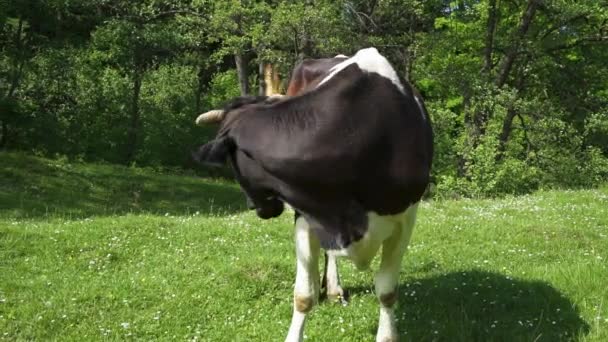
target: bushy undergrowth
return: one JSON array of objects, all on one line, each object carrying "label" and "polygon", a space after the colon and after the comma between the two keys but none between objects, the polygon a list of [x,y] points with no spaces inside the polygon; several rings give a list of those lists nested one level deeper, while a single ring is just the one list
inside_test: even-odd
[{"label": "bushy undergrowth", "polygon": [[[429,107],[434,123],[436,152],[433,171],[436,184],[435,195],[442,197],[480,197],[530,193],[539,189],[596,187],[608,181],[608,146],[602,146],[604,135],[607,131],[608,117],[597,115],[583,124],[583,128],[579,129],[563,118],[567,115],[543,99],[516,100],[511,93],[505,91],[485,95],[474,100],[477,106],[466,110],[455,108],[451,102],[430,103]],[[491,109],[491,115],[484,127],[484,132],[476,137],[469,127],[465,127],[463,115],[473,115],[487,108]],[[519,112],[513,119],[511,133],[508,140],[501,142],[500,137],[509,107]],[[546,115],[543,110],[553,111],[552,115]]]}]

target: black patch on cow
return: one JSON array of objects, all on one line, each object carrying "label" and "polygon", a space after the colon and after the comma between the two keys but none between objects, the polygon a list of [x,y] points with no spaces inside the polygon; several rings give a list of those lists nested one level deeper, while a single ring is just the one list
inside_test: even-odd
[{"label": "black patch on cow", "polygon": [[[265,185],[264,181],[267,176],[261,167],[253,160],[242,151],[235,151],[230,158],[230,163],[235,173],[235,177],[239,183],[247,199],[247,204],[249,209],[255,209],[258,216],[263,219],[269,219],[280,216],[284,210],[284,203],[278,197],[276,193],[269,187]],[[242,177],[243,173],[249,177]]]},{"label": "black patch on cow", "polygon": [[314,215],[303,214],[312,231],[318,237],[321,247],[327,250],[334,250],[348,247],[352,243],[361,239],[367,231],[368,227],[368,221],[367,212],[357,203],[352,201],[345,203],[337,203],[333,205],[328,205],[327,209],[334,212],[320,215]]},{"label": "black patch on cow", "polygon": [[341,249],[347,247],[353,242],[360,240],[366,232],[368,227],[368,219],[367,214],[360,205],[351,202],[350,205],[340,205],[339,208],[328,204],[327,209],[332,209],[337,211],[332,215],[323,215],[319,221],[313,216],[301,213],[299,210],[295,209],[294,220],[294,225],[300,216],[303,216],[306,221],[309,225],[313,233],[318,239],[322,248],[329,250]]},{"label": "black patch on cow", "polygon": [[255,210],[258,217],[262,219],[268,219],[280,216],[284,210],[284,202],[279,199],[271,190],[255,188],[250,186],[243,186],[241,182],[241,187],[247,199],[247,205],[250,210]]},{"label": "black patch on cow", "polygon": [[223,108],[226,112],[239,108],[243,106],[251,104],[260,103],[264,101],[268,97],[264,96],[242,96],[234,99],[226,103]]},{"label": "black patch on cow", "polygon": [[234,147],[232,140],[228,137],[225,136],[220,138],[213,140],[201,146],[197,151],[192,153],[193,159],[199,163],[206,165],[213,166],[223,166],[226,162],[226,161]]},{"label": "black patch on cow", "polygon": [[274,103],[282,99],[278,97],[258,96],[242,96],[234,99],[228,102],[224,105],[223,110],[227,112],[235,110],[247,105],[258,104],[269,104]]},{"label": "black patch on cow", "polygon": [[337,210],[333,215],[325,215],[319,220],[312,216],[303,213],[296,209],[294,215],[294,225],[300,216],[303,216],[306,221],[309,225],[313,233],[318,239],[322,248],[329,250],[341,249],[347,247],[353,242],[360,240],[366,233],[368,226],[368,219],[367,214],[360,205],[353,202],[348,204],[335,206],[328,204],[327,209]]},{"label": "black patch on cow", "polygon": [[432,137],[430,123],[424,116],[408,88],[403,93],[389,80],[377,74],[365,72],[353,63],[321,86],[297,96],[290,97],[272,104],[260,104],[257,99],[238,99],[231,108],[240,108],[222,122],[219,135],[231,137],[235,147],[230,150],[232,166],[239,184],[253,203],[261,218],[271,217],[278,213],[283,201],[288,203],[305,218],[325,249],[344,248],[363,237],[368,229],[367,212],[374,212],[379,215],[393,215],[401,212],[420,199],[428,182],[432,156]]},{"label": "black patch on cow", "polygon": [[262,219],[268,219],[277,217],[281,215],[284,210],[284,203],[275,197],[270,198],[266,199],[259,202],[256,207],[256,215]]}]

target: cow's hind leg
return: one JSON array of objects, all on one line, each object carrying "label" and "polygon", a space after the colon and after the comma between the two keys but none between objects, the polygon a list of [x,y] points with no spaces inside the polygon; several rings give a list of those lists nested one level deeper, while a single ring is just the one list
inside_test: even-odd
[{"label": "cow's hind leg", "polygon": [[325,252],[325,263],[324,274],[322,282],[322,287],[324,287],[326,292],[327,299],[332,302],[340,301],[341,304],[346,305],[347,301],[346,294],[340,284],[340,279],[338,270],[337,257],[333,254]]},{"label": "cow's hind leg", "polygon": [[296,217],[295,230],[295,239],[297,266],[294,294],[294,306],[292,320],[286,341],[291,342],[302,341],[306,315],[311,310],[318,300],[320,283],[319,278],[318,260],[320,249],[319,241],[310,230],[307,222],[302,216]]},{"label": "cow's hind leg", "polygon": [[383,242],[381,262],[380,267],[375,277],[375,284],[376,294],[380,303],[380,312],[378,329],[376,337],[376,342],[398,341],[399,337],[395,321],[394,306],[398,298],[398,280],[402,257],[407,248],[413,229],[415,222],[417,203],[406,210],[401,222],[397,224],[393,233],[390,237]]}]

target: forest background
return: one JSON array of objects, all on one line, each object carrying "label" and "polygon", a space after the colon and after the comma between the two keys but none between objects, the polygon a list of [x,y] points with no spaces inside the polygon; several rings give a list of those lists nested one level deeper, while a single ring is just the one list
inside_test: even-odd
[{"label": "forest background", "polygon": [[215,127],[201,128],[194,125],[196,114],[215,107],[238,95],[265,93],[264,70],[279,72],[284,87],[294,66],[305,58],[331,57],[340,54],[350,55],[361,48],[375,46],[389,59],[397,71],[423,94],[435,129],[434,194],[445,197],[465,196],[471,197],[526,193],[542,188],[592,187],[608,182],[608,0],[486,0],[482,1],[408,0],[301,0],[297,1],[197,0],[0,0],[0,149],[25,151],[39,155],[79,160],[165,168],[193,168],[189,152],[213,136]]}]

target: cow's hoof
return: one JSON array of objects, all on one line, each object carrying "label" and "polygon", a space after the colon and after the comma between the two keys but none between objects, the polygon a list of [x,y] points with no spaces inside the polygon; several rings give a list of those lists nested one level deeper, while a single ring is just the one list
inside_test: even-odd
[{"label": "cow's hoof", "polygon": [[327,293],[327,300],[332,303],[337,303],[342,305],[343,306],[347,306],[348,304],[348,292],[343,290],[341,287],[338,292]]},{"label": "cow's hoof", "polygon": [[379,338],[375,341],[380,342],[398,342],[399,340],[398,336],[386,336],[384,337]]}]

